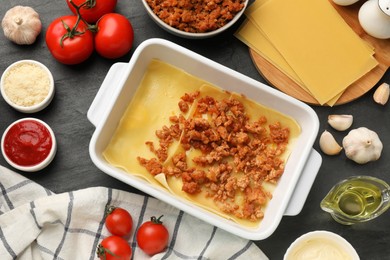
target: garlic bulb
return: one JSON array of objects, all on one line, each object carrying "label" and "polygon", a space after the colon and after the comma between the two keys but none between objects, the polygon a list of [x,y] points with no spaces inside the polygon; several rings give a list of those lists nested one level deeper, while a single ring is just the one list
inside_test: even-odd
[{"label": "garlic bulb", "polygon": [[351,115],[329,115],[328,118],[328,122],[335,130],[342,131],[346,130],[352,125],[353,121],[353,116]]},{"label": "garlic bulb", "polygon": [[2,21],[2,26],[4,33],[5,37],[19,45],[28,45],[34,43],[37,37],[40,33],[42,28],[42,24],[40,20],[39,14],[32,8],[27,6],[15,6],[7,11]]},{"label": "garlic bulb", "polygon": [[347,136],[345,136],[342,143],[347,157],[352,160],[359,164],[364,164],[369,162],[374,161],[380,158],[383,147],[383,145],[377,134],[373,131],[365,127],[359,127],[361,128],[354,129],[349,132]]},{"label": "garlic bulb", "polygon": [[323,152],[328,155],[336,155],[340,153],[342,149],[342,148],[337,142],[331,133],[325,130],[321,135],[319,140],[319,144],[322,151]]}]

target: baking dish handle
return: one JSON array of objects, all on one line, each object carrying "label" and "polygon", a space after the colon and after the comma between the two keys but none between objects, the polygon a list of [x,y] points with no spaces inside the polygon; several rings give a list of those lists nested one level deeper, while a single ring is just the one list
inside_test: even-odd
[{"label": "baking dish handle", "polygon": [[122,80],[122,76],[129,63],[119,62],[112,65],[109,70],[94,99],[87,113],[87,117],[90,122],[96,127],[102,118],[102,116],[110,106],[108,106],[107,102],[113,99],[114,94],[116,93],[115,86],[121,86],[119,81]]},{"label": "baking dish handle", "polygon": [[297,183],[291,198],[287,207],[284,214],[286,216],[294,216],[300,213],[303,207],[306,200],[322,163],[322,158],[316,150],[312,149],[312,150],[308,158],[301,175]]}]

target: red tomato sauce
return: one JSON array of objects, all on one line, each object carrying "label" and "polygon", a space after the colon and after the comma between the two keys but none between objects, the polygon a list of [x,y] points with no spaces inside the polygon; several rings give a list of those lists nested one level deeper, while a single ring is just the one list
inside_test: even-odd
[{"label": "red tomato sauce", "polygon": [[4,150],[9,159],[16,164],[23,166],[32,166],[40,163],[48,156],[52,148],[52,139],[49,130],[42,124],[33,120],[23,120],[12,126],[7,133],[4,139]]}]

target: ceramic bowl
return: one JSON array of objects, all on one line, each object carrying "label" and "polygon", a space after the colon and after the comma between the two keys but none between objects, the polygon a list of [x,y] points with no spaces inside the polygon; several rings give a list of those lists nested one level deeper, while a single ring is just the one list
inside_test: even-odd
[{"label": "ceramic bowl", "polygon": [[[21,60],[11,64],[3,73],[1,78],[0,85],[1,93],[5,101],[12,107],[18,111],[25,113],[34,113],[40,111],[49,105],[52,100],[55,91],[53,75],[45,65],[35,60]],[[39,89],[38,84],[43,81],[47,82],[48,91]],[[26,70],[34,71],[30,68],[34,68],[38,73],[26,73]],[[31,80],[31,85],[24,84],[29,80]],[[23,69],[22,66],[30,66],[32,67]],[[18,82],[19,79],[23,82]]]},{"label": "ceramic bowl", "polygon": [[249,0],[245,0],[243,9],[234,16],[235,17],[223,26],[213,31],[202,33],[196,33],[186,32],[175,28],[169,25],[163,21],[156,15],[148,4],[146,0],[142,0],[142,2],[147,12],[147,13],[155,23],[166,31],[172,34],[183,38],[192,39],[200,39],[209,38],[217,35],[225,31],[236,23],[244,13],[245,10],[248,4]]},{"label": "ceramic bowl", "polygon": [[284,256],[284,260],[312,259],[343,259],[358,260],[360,259],[356,251],[350,243],[345,239],[341,236],[332,232],[320,230],[318,231],[314,231],[304,234],[295,240],[290,246],[287,250]]},{"label": "ceramic bowl", "polygon": [[[149,39],[137,47],[129,63],[116,63],[111,67],[89,109],[87,115],[90,122],[96,127],[90,142],[89,150],[92,161],[98,168],[107,174],[167,203],[209,223],[239,236],[253,240],[263,240],[274,232],[284,215],[293,215],[299,213],[312,185],[321,163],[321,157],[312,147],[317,135],[319,126],[319,120],[314,110],[307,105],[271,87],[250,78],[169,41],[158,39]],[[273,193],[273,198],[269,203],[264,213],[264,218],[256,228],[243,226],[204,209],[178,196],[173,195],[165,189],[152,185],[145,180],[112,165],[105,160],[103,153],[115,132],[118,124],[142,79],[149,64],[154,58],[170,64],[225,90],[242,94],[265,106],[278,111],[295,119],[301,128],[301,134],[297,139],[293,150],[285,167],[285,171]]]},{"label": "ceramic bowl", "polygon": [[[1,149],[4,159],[14,168],[26,172],[35,172],[43,169],[50,164],[55,156],[57,149],[57,144],[55,134],[49,125],[40,119],[28,117],[21,119],[15,121],[7,127],[2,136],[1,143]],[[46,149],[49,151],[42,154],[31,149],[32,146],[36,148],[38,147],[37,142],[39,144],[39,150]],[[43,138],[46,134],[51,141],[51,145],[46,143],[48,139]],[[28,163],[21,163],[21,160],[25,160],[29,160]],[[31,158],[36,157],[37,159],[32,162]]]}]

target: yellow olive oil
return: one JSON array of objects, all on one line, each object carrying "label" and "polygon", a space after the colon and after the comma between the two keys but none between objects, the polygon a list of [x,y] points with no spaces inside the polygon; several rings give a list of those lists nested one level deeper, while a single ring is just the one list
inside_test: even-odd
[{"label": "yellow olive oil", "polygon": [[369,182],[361,181],[363,180],[350,180],[344,183],[330,193],[328,198],[328,202],[332,204],[331,206],[336,210],[338,209],[340,213],[344,214],[350,217],[365,217],[375,212],[379,207],[381,205],[382,199],[381,195],[382,191],[375,185]]},{"label": "yellow olive oil", "polygon": [[342,224],[349,225],[370,220],[377,217],[386,211],[390,206],[390,185],[380,179],[374,177],[361,175],[363,176],[353,176],[341,181],[334,186],[320,203],[321,208],[325,211],[331,214],[334,220]]}]

